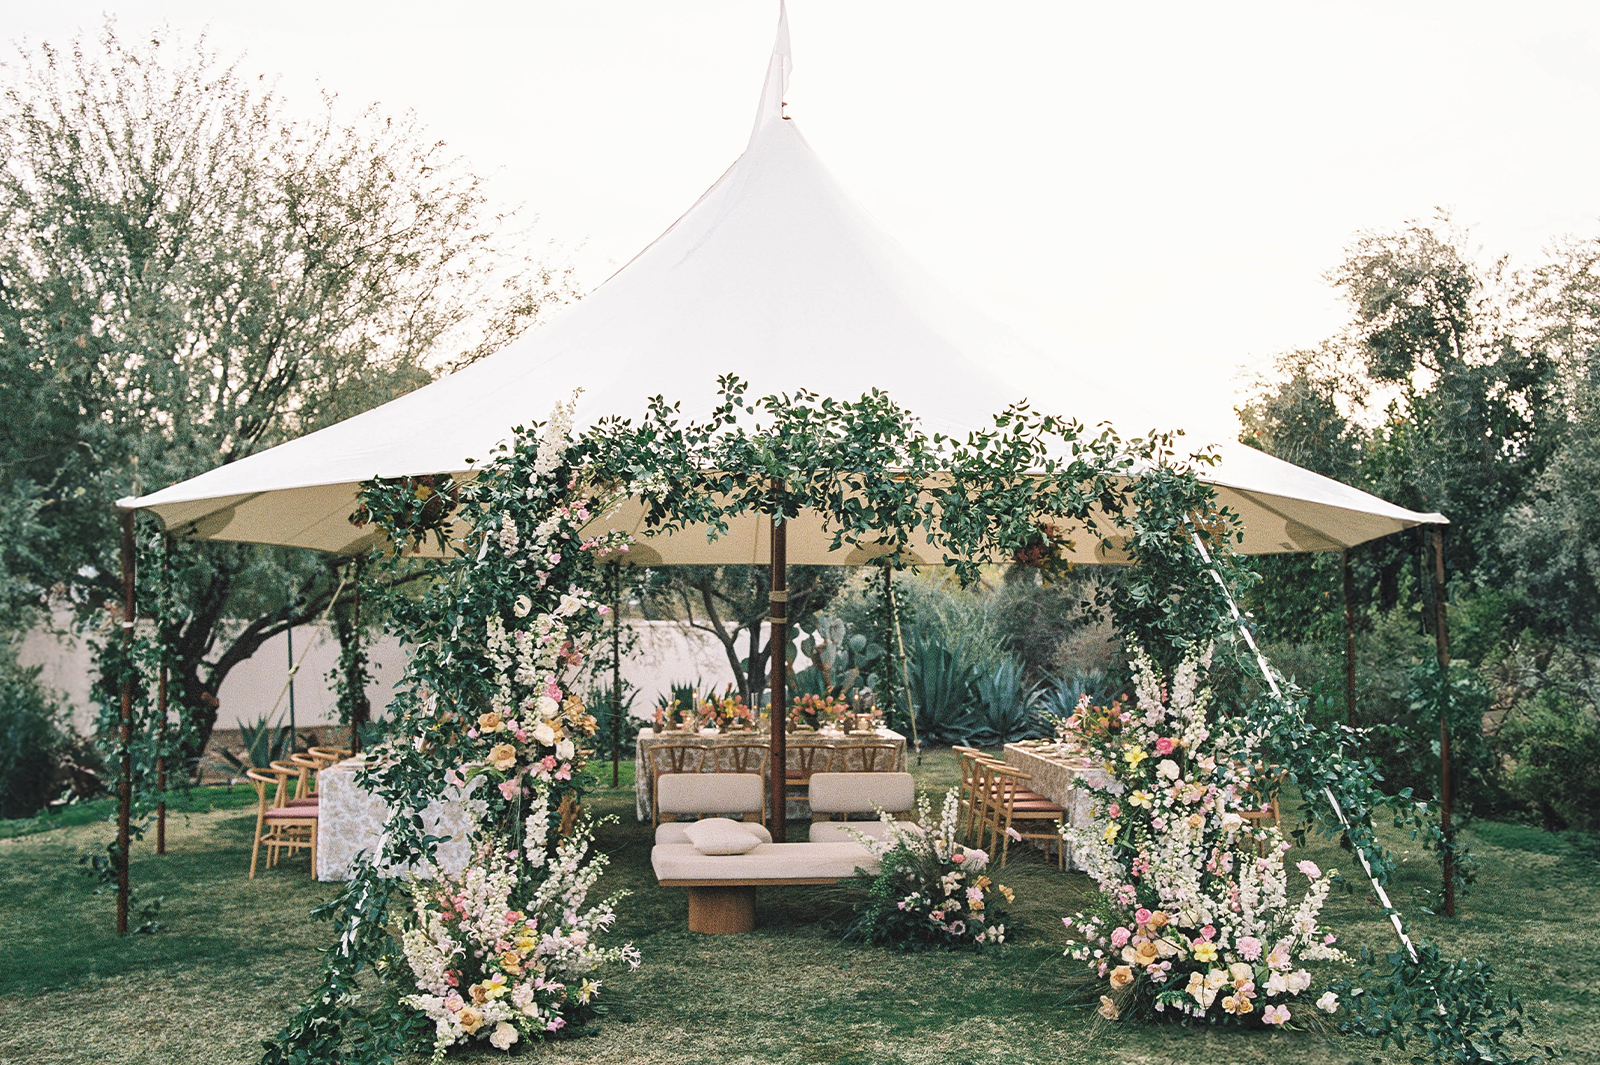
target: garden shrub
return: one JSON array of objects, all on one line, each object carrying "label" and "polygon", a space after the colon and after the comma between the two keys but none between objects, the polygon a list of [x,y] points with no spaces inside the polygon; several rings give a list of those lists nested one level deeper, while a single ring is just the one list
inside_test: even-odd
[{"label": "garden shrub", "polygon": [[39,682],[40,668],[20,666],[8,646],[0,649],[0,818],[26,818],[39,812],[66,789],[91,793],[99,789],[90,751],[62,724],[62,709]]},{"label": "garden shrub", "polygon": [[1511,793],[1538,814],[1547,828],[1600,831],[1600,716],[1594,705],[1552,687],[1544,687],[1506,717],[1497,739],[1509,758]]}]

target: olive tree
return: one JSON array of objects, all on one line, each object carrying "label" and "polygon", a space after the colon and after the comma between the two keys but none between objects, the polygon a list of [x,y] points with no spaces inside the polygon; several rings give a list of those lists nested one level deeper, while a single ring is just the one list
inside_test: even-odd
[{"label": "olive tree", "polygon": [[[45,536],[23,558],[31,594],[73,604],[85,617],[116,598],[115,498],[164,486],[339,420],[424,384],[439,365],[469,361],[512,338],[570,293],[567,275],[520,255],[479,180],[409,117],[391,118],[374,107],[351,115],[330,95],[304,114],[293,109],[267,81],[220,61],[203,40],[189,45],[161,30],[135,42],[108,25],[95,38],[19,51],[0,83],[0,407],[0,493],[39,493]],[[229,671],[271,637],[322,612],[337,584],[324,560],[283,550],[224,545],[189,548],[173,572],[180,585],[168,656],[175,701],[192,719],[202,748],[218,714],[215,694]]]}]

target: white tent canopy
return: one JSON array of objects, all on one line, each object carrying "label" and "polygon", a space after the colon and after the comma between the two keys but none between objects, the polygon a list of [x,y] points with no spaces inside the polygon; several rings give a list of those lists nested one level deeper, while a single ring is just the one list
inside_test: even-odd
[{"label": "white tent canopy", "polygon": [[[750,383],[750,396],[807,390],[846,400],[877,387],[919,417],[925,429],[963,437],[1015,401],[1028,399],[1036,410],[1113,423],[1124,433],[1144,433],[1155,427],[1126,409],[1149,382],[1129,372],[1119,392],[1098,385],[1086,371],[1034,351],[1002,327],[974,313],[915,264],[836,184],[782,108],[789,63],[786,25],[782,21],[750,143],[733,165],[675,224],[580,304],[486,359],[381,407],[151,494],[118,503],[154,513],[168,530],[196,538],[268,543],[347,553],[369,547],[376,533],[350,525],[360,483],[371,478],[466,472],[517,428],[542,419],[580,387],[579,426],[610,415],[639,416],[657,393],[680,403],[689,417],[710,412],[719,375],[733,373]],[[1244,552],[1336,550],[1443,517],[1413,512],[1235,443],[1220,443],[1221,462],[1202,474],[1244,519]],[[770,528],[754,517],[712,545],[699,529],[652,539],[641,555],[666,562],[767,562]],[[819,522],[799,520],[788,533],[789,562],[799,563],[863,561],[829,554]],[[1078,558],[1095,561],[1092,539],[1079,538]],[[621,527],[638,530],[638,510],[621,515]]]}]

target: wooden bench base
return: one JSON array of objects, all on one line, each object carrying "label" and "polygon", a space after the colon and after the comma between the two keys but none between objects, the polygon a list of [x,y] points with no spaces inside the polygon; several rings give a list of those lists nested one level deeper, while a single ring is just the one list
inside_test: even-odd
[{"label": "wooden bench base", "polygon": [[755,930],[754,906],[756,886],[775,886],[838,884],[840,878],[787,878],[783,879],[753,879],[715,883],[676,880],[660,882],[662,887],[688,887],[688,927],[690,931],[710,935],[741,933]]},{"label": "wooden bench base", "polygon": [[690,931],[711,935],[749,932],[755,928],[754,902],[756,890],[752,887],[689,887],[688,892],[688,927]]}]

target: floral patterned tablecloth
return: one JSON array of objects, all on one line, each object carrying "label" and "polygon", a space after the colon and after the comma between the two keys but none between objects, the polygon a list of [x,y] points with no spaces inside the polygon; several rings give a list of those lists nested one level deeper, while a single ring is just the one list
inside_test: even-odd
[{"label": "floral patterned tablecloth", "polygon": [[[636,807],[639,821],[651,820],[648,750],[652,747],[665,742],[685,742],[704,743],[713,749],[752,744],[768,745],[770,736],[762,732],[667,732],[659,734],[648,728],[640,731],[636,744]],[[904,772],[906,768],[906,736],[882,727],[874,732],[852,733],[821,731],[788,734],[789,766],[798,767],[794,750],[800,744],[822,745],[834,748],[832,771],[852,771],[860,768],[859,759],[853,759],[849,750],[869,744],[894,743],[898,748],[893,761],[892,771]],[[786,807],[786,820],[810,818],[809,804],[802,800],[791,800]],[[734,771],[726,755],[718,758],[715,769],[709,766],[703,771]]]},{"label": "floral patterned tablecloth", "polygon": [[[381,850],[384,825],[391,811],[386,802],[356,783],[356,774],[366,763],[357,757],[323,769],[318,777],[318,880],[331,881],[351,879],[356,856],[363,851],[374,854]],[[456,788],[452,799],[432,802],[423,812],[425,830],[431,834],[454,837],[437,847],[437,856],[444,869],[456,873],[466,866],[470,851],[467,834],[473,822],[486,811],[486,803],[464,797]],[[389,875],[421,871],[413,867],[390,867],[384,871]]]},{"label": "floral patterned tablecloth", "polygon": [[[1110,778],[1100,766],[1090,762],[1078,753],[1052,741],[1025,741],[1004,746],[1004,762],[1030,775],[1029,790],[1044,796],[1064,808],[1069,823],[1078,827],[1089,827],[1093,823],[1091,794],[1085,789],[1074,785],[1077,781],[1109,782]],[[1082,868],[1073,855],[1070,844],[1065,844],[1067,857],[1073,868]]]}]

